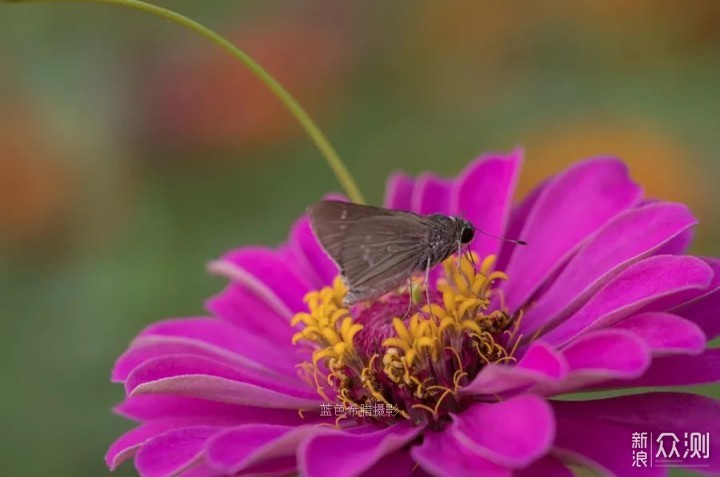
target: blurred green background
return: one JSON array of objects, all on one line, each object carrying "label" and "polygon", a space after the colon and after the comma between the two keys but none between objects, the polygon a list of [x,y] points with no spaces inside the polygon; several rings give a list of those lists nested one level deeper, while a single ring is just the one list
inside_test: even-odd
[{"label": "blurred green background", "polygon": [[[318,153],[294,121],[254,78],[213,45],[177,26],[137,12],[96,4],[0,4],[0,292],[4,317],[0,323],[0,371],[3,377],[0,476],[87,476],[108,474],[101,459],[110,441],[131,425],[108,411],[123,397],[122,387],[108,383],[112,364],[140,328],[162,318],[203,314],[203,301],[224,285],[204,271],[205,262],[240,244],[278,244],[308,203],[339,187]],[[712,0],[688,2],[639,0],[521,2],[517,1],[265,2],[259,0],[203,2],[180,0],[164,3],[221,32],[257,58],[297,96],[330,137],[372,203],[380,203],[386,176],[395,169],[455,174],[479,152],[525,146],[527,159],[521,190],[582,157],[611,152],[624,158],[650,195],[689,203],[701,219],[694,251],[700,255],[720,253],[718,203],[720,80],[720,2]],[[127,464],[116,475],[134,475]]]}]

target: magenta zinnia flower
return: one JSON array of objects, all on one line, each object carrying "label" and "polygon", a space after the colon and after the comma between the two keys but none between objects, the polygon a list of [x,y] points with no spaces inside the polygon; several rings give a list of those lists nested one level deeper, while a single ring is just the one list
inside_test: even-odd
[{"label": "magenta zinnia flower", "polygon": [[[587,466],[606,474],[633,475],[632,433],[711,433],[709,458],[699,471],[720,472],[720,402],[690,393],[652,392],[607,398],[593,398],[593,391],[716,383],[720,374],[720,350],[706,348],[706,342],[720,334],[720,260],[685,255],[696,220],[684,205],[645,199],[621,162],[608,157],[585,161],[546,181],[514,208],[511,202],[521,162],[520,150],[507,155],[489,154],[474,161],[453,181],[426,174],[414,179],[399,173],[390,178],[385,205],[390,208],[462,216],[489,234],[528,240],[523,248],[477,234],[472,246],[474,260],[453,258],[434,270],[408,315],[409,291],[402,288],[373,302],[346,308],[341,301],[346,291],[334,266],[319,245],[304,216],[293,225],[288,242],[278,248],[243,247],[210,264],[210,270],[231,280],[226,289],[206,304],[211,316],[167,320],[147,327],[117,361],[112,380],[124,383],[127,397],[116,411],[140,424],[113,443],[105,459],[112,469],[131,456],[141,476],[187,475],[203,476],[296,474],[311,476],[495,475],[552,476],[572,475],[567,464]],[[580,392],[584,400],[562,400],[558,396]],[[663,476],[668,468],[652,467],[646,473]]]}]

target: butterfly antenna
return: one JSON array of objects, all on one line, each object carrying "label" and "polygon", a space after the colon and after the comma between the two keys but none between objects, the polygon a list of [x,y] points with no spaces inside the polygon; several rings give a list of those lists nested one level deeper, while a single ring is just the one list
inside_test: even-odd
[{"label": "butterfly antenna", "polygon": [[518,245],[524,246],[528,244],[526,241],[522,240],[513,239],[505,238],[489,234],[489,233],[485,232],[481,229],[475,228],[475,231],[480,233],[481,234],[491,238],[505,242],[512,243]]},{"label": "butterfly antenna", "polygon": [[[478,228],[473,229],[479,233],[488,237],[505,242],[512,243],[517,245],[524,246],[528,244],[525,240],[510,239],[506,238],[492,235]],[[459,211],[459,216],[461,219],[465,219],[465,215],[464,215],[463,211]]]}]

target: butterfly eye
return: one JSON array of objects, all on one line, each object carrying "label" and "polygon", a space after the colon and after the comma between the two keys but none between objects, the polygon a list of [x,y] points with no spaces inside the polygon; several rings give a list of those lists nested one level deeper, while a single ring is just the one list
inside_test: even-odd
[{"label": "butterfly eye", "polygon": [[461,239],[462,244],[466,244],[472,241],[474,237],[474,229],[471,227],[467,227],[467,226],[462,229],[460,240]]}]

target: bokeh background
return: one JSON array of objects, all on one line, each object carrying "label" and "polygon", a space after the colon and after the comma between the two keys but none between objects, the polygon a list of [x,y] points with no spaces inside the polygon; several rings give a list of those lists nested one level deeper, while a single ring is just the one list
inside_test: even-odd
[{"label": "bokeh background", "polygon": [[[109,442],[131,425],[108,411],[122,396],[122,387],[108,383],[113,362],[140,328],[160,318],[203,314],[203,301],[224,285],[204,271],[205,262],[242,243],[278,244],[289,226],[310,202],[339,187],[316,150],[292,118],[258,82],[213,45],[179,27],[137,12],[95,4],[0,4],[0,368],[1,378],[0,476],[92,476],[108,474],[101,459]],[[578,159],[608,152],[622,157],[652,196],[689,203],[701,219],[694,251],[699,254],[719,254],[720,52],[720,2],[656,0],[550,1],[403,1],[197,2],[177,0],[166,4],[214,28],[251,53],[295,94],[328,134],[372,203],[380,203],[386,175],[399,168],[415,173],[429,169],[451,176],[479,152],[525,145],[527,158],[521,190]],[[116,475],[134,475],[127,464]],[[702,392],[720,394],[708,386]]]}]

